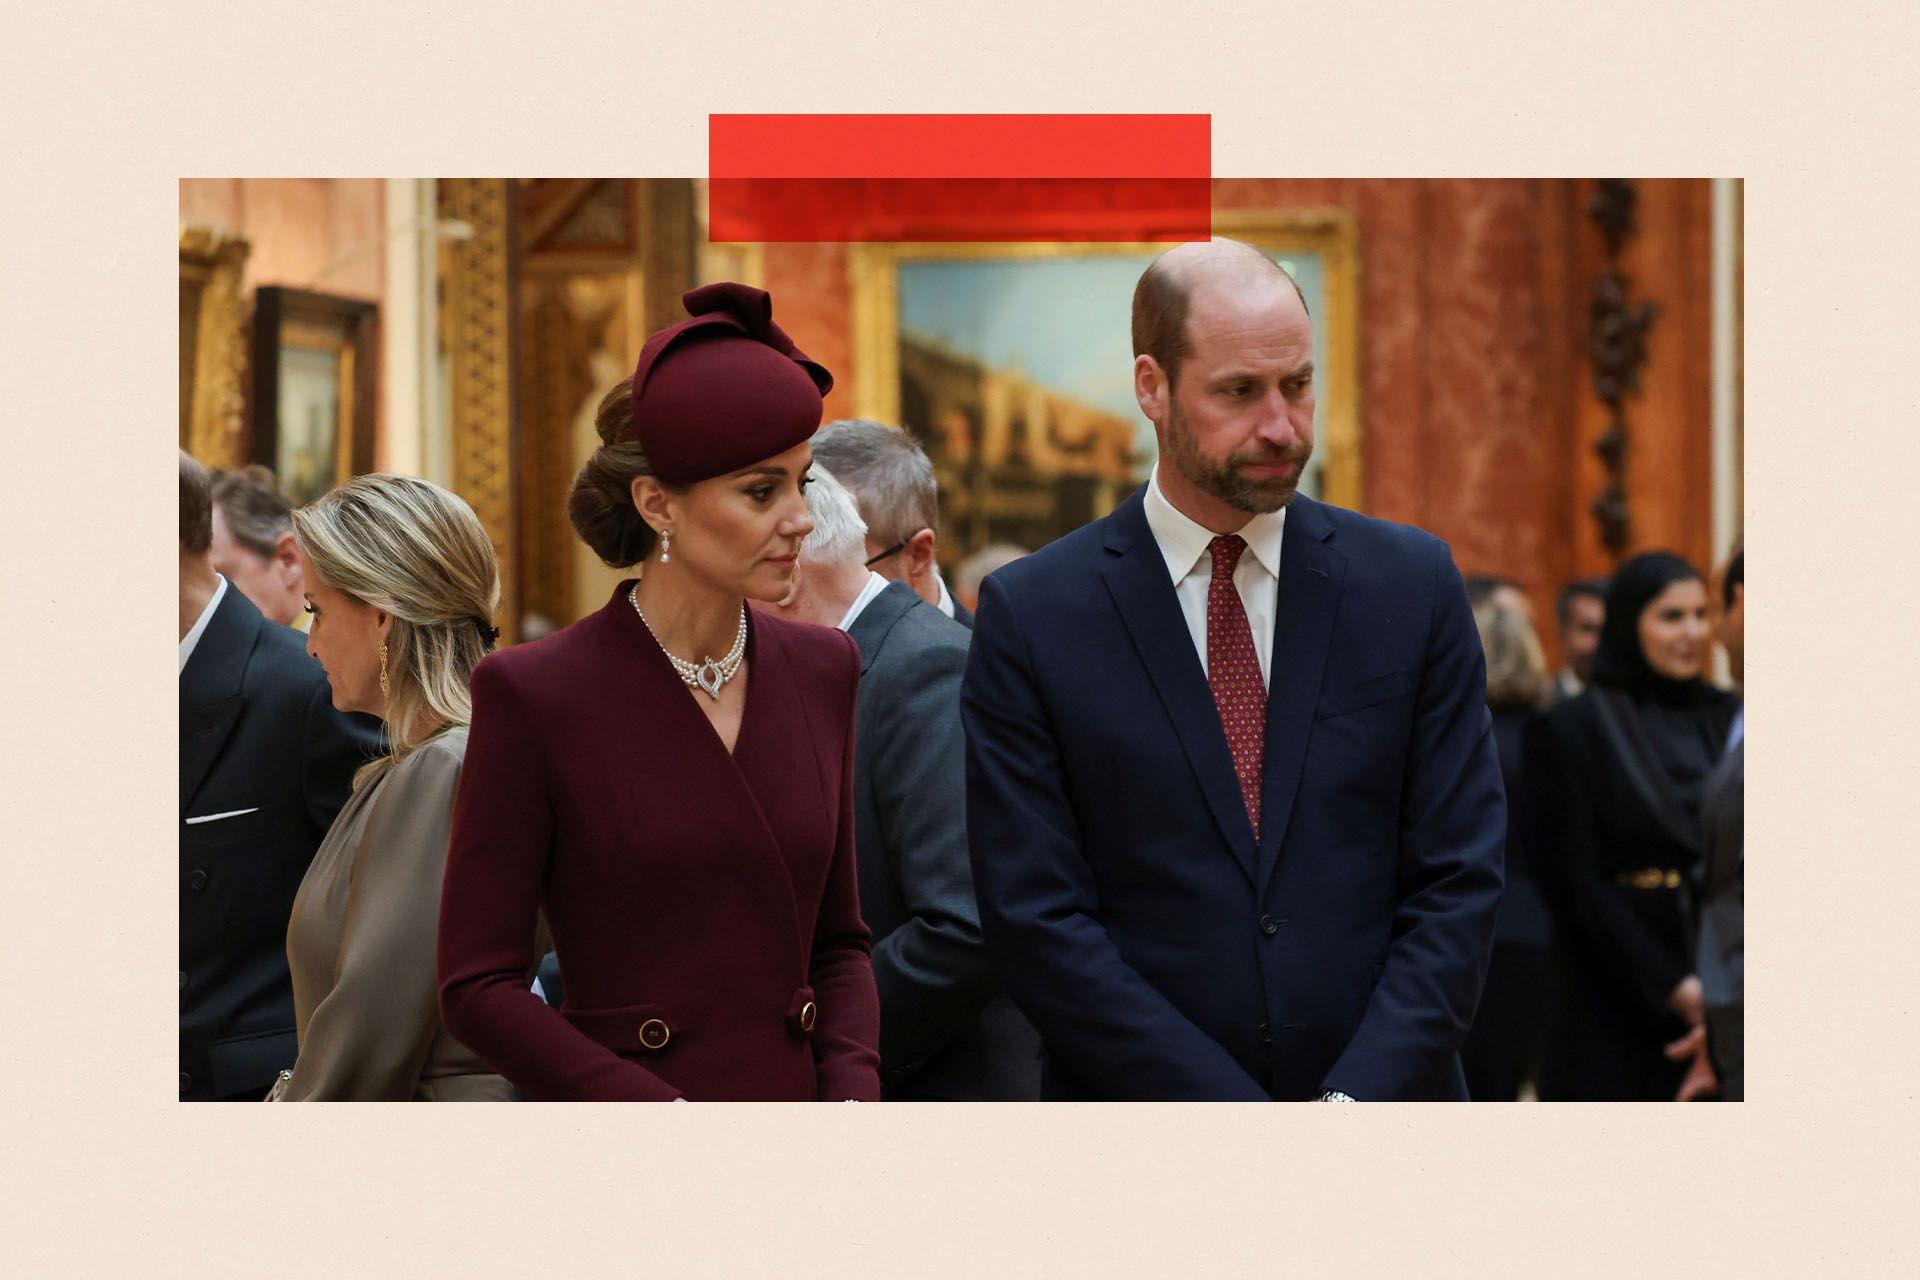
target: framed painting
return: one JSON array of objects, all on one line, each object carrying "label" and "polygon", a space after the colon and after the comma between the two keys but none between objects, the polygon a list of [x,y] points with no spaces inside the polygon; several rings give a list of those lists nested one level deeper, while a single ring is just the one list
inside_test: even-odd
[{"label": "framed painting", "polygon": [[[1006,541],[1032,549],[1108,512],[1146,478],[1156,457],[1156,437],[1133,397],[1130,310],[1132,290],[1148,263],[1168,246],[1150,244],[907,244],[849,245],[854,320],[856,413],[905,428],[923,444],[934,463],[942,494],[941,559],[960,558],[991,543]],[[1358,225],[1342,210],[1216,216],[1215,232],[1245,241],[1272,255],[1299,282],[1314,320],[1315,362],[1320,373],[1314,457],[1300,488],[1344,506],[1360,506],[1362,493],[1358,353]]]},{"label": "framed painting", "polygon": [[313,500],[348,478],[373,469],[378,337],[378,304],[302,290],[269,286],[256,290],[253,343],[251,460],[272,468],[289,500],[297,506]]}]

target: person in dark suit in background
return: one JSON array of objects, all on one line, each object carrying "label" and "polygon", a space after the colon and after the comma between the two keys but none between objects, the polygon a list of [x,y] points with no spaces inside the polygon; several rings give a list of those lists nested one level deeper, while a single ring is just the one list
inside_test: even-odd
[{"label": "person in dark suit in background", "polygon": [[1526,615],[1515,610],[1497,589],[1477,593],[1470,580],[1468,592],[1487,664],[1487,698],[1510,818],[1505,849],[1505,885],[1495,929],[1495,945],[1478,1014],[1461,1053],[1469,1090],[1475,1101],[1514,1101],[1537,1075],[1551,1018],[1550,922],[1532,867],[1534,855],[1525,821],[1526,771],[1523,741],[1548,694],[1549,676],[1539,641]]},{"label": "person in dark suit in background", "polygon": [[999,987],[983,944],[968,858],[965,821],[965,745],[959,718],[959,693],[970,634],[920,599],[905,582],[891,582],[863,566],[866,528],[850,494],[816,460],[807,496],[815,528],[803,545],[793,593],[775,608],[790,617],[847,631],[859,647],[863,665],[856,714],[855,814],[861,910],[874,935],[873,967],[881,1004],[881,1082],[885,1101],[1035,1100],[1039,1091],[1038,1035]]},{"label": "person in dark suit in background", "polygon": [[1653,550],[1625,561],[1611,580],[1590,688],[1544,716],[1527,744],[1540,880],[1555,918],[1556,1017],[1539,1086],[1542,1100],[1660,1101],[1686,1099],[1713,1091],[1702,1038],[1691,1035],[1703,1022],[1702,996],[1689,929],[1688,878],[1701,856],[1699,821],[1704,783],[1725,749],[1736,699],[1703,680],[1709,642],[1706,589],[1697,570],[1677,555]]},{"label": "person in dark suit in background", "polygon": [[255,604],[267,619],[305,633],[311,621],[305,609],[304,565],[295,547],[291,504],[278,487],[273,473],[264,466],[252,465],[213,477],[213,516],[210,549],[212,566]]},{"label": "person in dark suit in background", "polygon": [[1605,602],[1608,584],[1605,578],[1590,578],[1572,582],[1562,589],[1556,601],[1556,619],[1564,665],[1554,679],[1553,701],[1564,701],[1583,693],[1590,678],[1593,655],[1598,645],[1605,616]]},{"label": "person in dark suit in background", "polygon": [[1465,1099],[1458,1051],[1474,1015],[1492,943],[1507,819],[1485,699],[1483,660],[1458,572],[1444,543],[1428,534],[1324,505],[1294,494],[1311,449],[1314,391],[1312,328],[1300,290],[1271,259],[1247,245],[1221,240],[1172,248],[1143,274],[1134,298],[1135,393],[1158,435],[1161,457],[1146,486],[1104,517],[986,578],[961,698],[968,745],[968,830],[984,931],[999,973],[1044,1040],[1043,1095],[1056,1100],[1326,1100]]},{"label": "person in dark suit in background", "polygon": [[[1701,980],[1706,1044],[1724,1101],[1744,1100],[1744,706],[1737,710],[1726,751],[1706,780],[1701,804],[1704,856],[1697,971]],[[1744,552],[1739,550],[1730,561],[1722,581],[1722,609],[1718,630],[1736,686],[1744,681]]]},{"label": "person in dark suit in background", "polygon": [[847,419],[825,424],[812,440],[815,460],[832,472],[852,495],[868,528],[866,565],[888,579],[906,582],[922,600],[970,629],[974,616],[953,597],[937,566],[937,486],[932,464],[922,447],[903,429],[864,419]]},{"label": "person in dark suit in background", "polygon": [[294,1009],[285,946],[291,905],[312,856],[348,796],[354,771],[382,750],[377,720],[335,711],[323,669],[307,655],[301,634],[266,620],[249,599],[210,567],[211,481],[202,464],[180,452],[180,1059],[179,1096],[185,1100],[258,1100],[297,1053]]}]

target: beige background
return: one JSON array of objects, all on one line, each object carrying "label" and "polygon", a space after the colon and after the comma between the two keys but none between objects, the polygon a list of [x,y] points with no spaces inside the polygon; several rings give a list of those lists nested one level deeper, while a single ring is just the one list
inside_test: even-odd
[{"label": "beige background", "polygon": [[[6,671],[4,932],[10,964],[0,986],[4,1270],[21,1275],[747,1275],[1879,1275],[1913,1270],[1916,853],[1909,816],[1919,776],[1912,762],[1913,670],[1914,81],[1905,6],[1826,2],[1797,15],[1749,3],[1565,5],[1215,4],[1181,21],[1162,3],[967,3],[955,12],[737,4],[702,29],[649,5],[566,7],[521,2],[422,6],[11,6],[0,30],[0,102],[8,153],[0,279],[7,501],[0,503],[0,670]],[[700,173],[707,110],[1211,110],[1220,175],[1746,175],[1748,526],[1755,555],[1750,831],[1755,848],[1751,1103],[1721,1107],[384,1108],[208,1109],[174,1102],[175,692],[165,673],[175,499],[163,446],[173,442],[176,180],[183,176]]]}]

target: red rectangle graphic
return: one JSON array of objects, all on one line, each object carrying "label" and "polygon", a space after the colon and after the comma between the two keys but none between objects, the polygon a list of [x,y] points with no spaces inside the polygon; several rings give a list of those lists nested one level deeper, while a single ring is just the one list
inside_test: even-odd
[{"label": "red rectangle graphic", "polygon": [[709,237],[713,242],[872,241],[1180,241],[1206,238],[1211,228],[1210,117],[1203,115],[718,115],[710,117]]},{"label": "red rectangle graphic", "polygon": [[1029,179],[714,179],[709,185],[708,237],[711,242],[1177,242],[1207,238],[1211,227],[1211,183],[1204,179]]},{"label": "red rectangle graphic", "polygon": [[1210,178],[1210,115],[1177,115],[959,115],[736,115],[709,117],[709,177],[716,178]]}]

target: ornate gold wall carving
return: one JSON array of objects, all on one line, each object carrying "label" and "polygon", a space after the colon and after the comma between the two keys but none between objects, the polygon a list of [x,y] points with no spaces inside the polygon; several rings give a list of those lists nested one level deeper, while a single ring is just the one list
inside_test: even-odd
[{"label": "ornate gold wall carving", "polygon": [[246,445],[247,306],[241,283],[250,245],[245,239],[206,227],[182,227],[179,237],[180,273],[181,412],[180,446],[211,468],[231,468],[244,464]]},{"label": "ornate gold wall carving", "polygon": [[698,231],[691,179],[522,179],[512,185],[516,203],[518,285],[514,305],[522,341],[515,352],[519,438],[516,472],[522,611],[563,625],[604,604],[614,582],[626,574],[602,566],[573,533],[564,508],[575,475],[598,442],[592,427],[593,412],[605,391],[632,368],[648,332],[685,318],[679,295],[692,284]]},{"label": "ornate gold wall carving", "polygon": [[515,291],[513,216],[508,182],[494,179],[441,179],[436,185],[439,215],[472,228],[469,237],[444,240],[442,334],[449,360],[453,488],[472,505],[493,541],[500,566],[502,597],[496,620],[505,640],[517,639],[520,613],[514,494],[513,300]]}]

